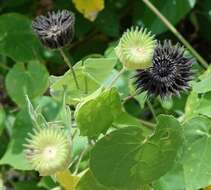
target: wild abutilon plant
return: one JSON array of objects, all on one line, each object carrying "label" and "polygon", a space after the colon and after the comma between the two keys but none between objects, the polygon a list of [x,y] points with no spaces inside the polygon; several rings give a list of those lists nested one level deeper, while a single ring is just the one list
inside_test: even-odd
[{"label": "wild abutilon plant", "polygon": [[71,144],[69,139],[65,132],[61,129],[54,127],[45,127],[38,129],[34,129],[33,133],[29,133],[27,140],[26,138],[27,144],[24,145],[25,149],[26,157],[29,162],[34,170],[38,171],[41,176],[53,175],[57,172],[67,169],[70,163],[70,158]]},{"label": "wild abutilon plant", "polygon": [[135,82],[136,88],[138,92],[147,91],[149,96],[160,96],[161,98],[168,97],[174,95],[179,95],[181,91],[187,90],[189,87],[189,82],[192,78],[193,73],[192,70],[193,59],[184,56],[185,49],[178,44],[173,46],[170,40],[165,40],[162,45],[159,41],[155,49],[152,61],[153,64],[151,68],[137,70],[137,74],[135,76]]},{"label": "wild abutilon plant", "polygon": [[40,15],[42,16],[39,16],[33,21],[32,26],[33,29],[43,44],[46,47],[54,49],[63,47],[67,45],[72,41],[74,34],[75,17],[73,13],[67,10],[64,10],[60,11],[60,10],[56,12],[48,12],[46,16]]},{"label": "wild abutilon plant", "polygon": [[146,29],[137,27],[131,27],[133,28],[127,30],[122,36],[120,40],[118,45],[115,50],[117,56],[123,65],[128,69],[142,69],[150,67],[152,64],[152,58],[156,42],[153,35]]}]

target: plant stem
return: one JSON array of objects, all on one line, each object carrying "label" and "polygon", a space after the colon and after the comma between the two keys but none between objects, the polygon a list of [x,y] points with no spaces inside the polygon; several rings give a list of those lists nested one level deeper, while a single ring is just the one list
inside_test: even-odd
[{"label": "plant stem", "polygon": [[157,124],[157,120],[155,111],[150,101],[147,99],[146,102],[152,114],[154,119],[156,122]]},{"label": "plant stem", "polygon": [[122,74],[123,74],[125,70],[124,66],[113,79],[109,87],[112,88],[110,87],[114,87],[113,86]]},{"label": "plant stem", "polygon": [[151,11],[155,13],[166,26],[179,40],[183,43],[196,58],[204,68],[208,68],[209,65],[208,64],[203,57],[202,58],[200,54],[199,56],[199,54],[190,44],[177,30],[168,20],[167,18],[163,16],[161,12],[148,0],[142,0],[148,7]]},{"label": "plant stem", "polygon": [[150,129],[155,129],[156,125],[156,124],[150,122],[140,119],[138,120],[145,126]]},{"label": "plant stem", "polygon": [[140,95],[135,91],[134,93],[128,96],[123,99],[123,102],[127,102],[126,101],[131,99],[134,98],[136,98],[134,97]]},{"label": "plant stem", "polygon": [[84,149],[81,153],[76,164],[76,168],[75,169],[74,174],[77,174],[79,169],[80,164],[85,154],[89,151],[90,147],[89,146],[85,148]]},{"label": "plant stem", "polygon": [[73,176],[71,172],[68,169],[60,172],[58,172],[56,174],[56,179],[62,187],[66,190],[75,190],[75,187],[78,181],[79,181],[79,177],[75,176]]},{"label": "plant stem", "polygon": [[59,51],[64,60],[64,61],[70,69],[72,73],[73,78],[75,82],[75,84],[78,90],[79,88],[80,90],[79,86],[75,72],[72,65],[67,57],[64,52],[63,49],[60,48]]}]

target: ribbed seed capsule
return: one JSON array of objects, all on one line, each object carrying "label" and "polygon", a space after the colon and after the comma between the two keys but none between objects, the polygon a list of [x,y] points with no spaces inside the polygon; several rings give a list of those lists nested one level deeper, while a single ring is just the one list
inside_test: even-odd
[{"label": "ribbed seed capsule", "polygon": [[24,144],[25,148],[26,157],[30,163],[33,169],[39,172],[41,176],[53,175],[57,172],[60,171],[67,169],[70,162],[70,155],[71,145],[69,140],[67,136],[64,131],[58,128],[52,127],[48,127],[46,128],[42,128],[38,130],[34,130],[34,132],[28,134],[28,138],[26,139],[27,143],[28,144]]},{"label": "ribbed seed capsule", "polygon": [[193,73],[192,70],[193,58],[188,58],[184,56],[184,48],[178,44],[174,46],[171,42],[166,40],[163,45],[159,42],[155,49],[152,62],[153,62],[152,68],[137,70],[137,74],[135,76],[135,82],[136,88],[138,92],[147,91],[149,96],[159,96],[162,98],[174,95],[179,95],[181,91],[187,90],[189,87],[188,81],[192,80]]},{"label": "ribbed seed capsule", "polygon": [[145,29],[137,27],[131,27],[133,28],[127,30],[122,36],[117,47],[116,48],[116,54],[119,59],[124,66],[128,69],[142,69],[150,67],[152,64],[152,58],[156,42],[153,35]]},{"label": "ribbed seed capsule", "polygon": [[69,11],[65,10],[61,10],[63,11],[52,12],[48,12],[46,16],[41,15],[36,18],[32,23],[32,28],[43,44],[46,47],[54,49],[66,46],[67,45],[72,41],[74,34],[75,17],[73,13]]}]

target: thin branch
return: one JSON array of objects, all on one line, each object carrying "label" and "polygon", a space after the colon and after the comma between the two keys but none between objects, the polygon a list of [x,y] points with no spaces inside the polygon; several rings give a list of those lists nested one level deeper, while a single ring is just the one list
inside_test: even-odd
[{"label": "thin branch", "polygon": [[76,75],[72,65],[67,57],[64,52],[63,49],[60,48],[59,51],[64,60],[64,61],[70,69],[72,73],[73,78],[75,82],[75,84],[77,88],[77,89],[81,89],[79,87],[79,83],[78,83]]}]

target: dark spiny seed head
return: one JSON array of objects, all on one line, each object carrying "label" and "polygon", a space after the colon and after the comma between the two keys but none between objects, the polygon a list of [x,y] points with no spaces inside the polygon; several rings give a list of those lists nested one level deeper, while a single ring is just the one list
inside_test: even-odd
[{"label": "dark spiny seed head", "polygon": [[136,88],[138,92],[147,91],[149,96],[160,96],[161,98],[168,97],[174,95],[179,95],[181,91],[187,90],[189,87],[188,83],[192,78],[193,73],[191,69],[192,69],[193,59],[184,56],[184,48],[177,44],[174,47],[170,41],[165,41],[162,45],[159,41],[155,49],[152,61],[153,65],[149,69],[145,69],[137,70],[137,74],[135,76],[135,82]]},{"label": "dark spiny seed head", "polygon": [[73,13],[69,11],[65,10],[61,10],[63,11],[52,12],[48,12],[46,16],[40,15],[42,16],[38,16],[32,23],[32,26],[33,30],[39,38],[43,44],[46,47],[54,49],[66,46],[67,45],[72,41],[74,35],[74,31],[75,17]]}]

